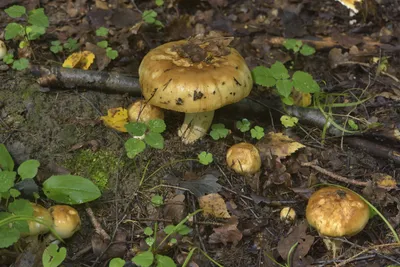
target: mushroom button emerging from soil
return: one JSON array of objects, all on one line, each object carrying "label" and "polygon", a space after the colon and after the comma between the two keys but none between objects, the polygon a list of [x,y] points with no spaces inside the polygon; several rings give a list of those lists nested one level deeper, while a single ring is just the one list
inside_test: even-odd
[{"label": "mushroom button emerging from soil", "polygon": [[351,236],[356,234],[363,230],[369,219],[369,206],[356,194],[349,190],[331,186],[320,189],[311,195],[306,210],[306,217],[309,224],[315,228],[321,235],[326,236],[334,237]]},{"label": "mushroom button emerging from soil", "polygon": [[248,175],[253,174],[259,171],[261,167],[261,160],[259,152],[256,147],[249,143],[241,142],[243,143],[236,144],[229,148],[226,155],[226,159],[227,165],[237,173],[244,175]]},{"label": "mushroom button emerging from soil", "polygon": [[53,218],[53,227],[56,232],[61,238],[65,239],[71,237],[75,232],[79,230],[81,225],[81,221],[78,212],[73,208],[67,205],[56,205],[49,208],[49,210]]},{"label": "mushroom button emerging from soil", "polygon": [[143,59],[139,68],[139,79],[144,97],[150,104],[161,108],[185,113],[184,122],[178,132],[184,144],[191,144],[206,134],[212,122],[215,110],[229,104],[235,103],[248,96],[253,86],[251,73],[243,57],[233,48],[227,47],[233,38],[207,38],[198,36],[187,40],[181,40],[164,44],[150,51]]},{"label": "mushroom button emerging from soil", "polygon": [[6,54],[7,54],[7,50],[6,46],[4,42],[0,40],[0,59],[3,59]]},{"label": "mushroom button emerging from soil", "polygon": [[154,119],[164,119],[164,114],[163,110],[155,106],[151,105],[145,101],[143,100],[138,100],[133,103],[128,109],[128,113],[129,121],[134,122],[138,121],[139,122],[147,122]]},{"label": "mushroom button emerging from soil", "polygon": [[47,209],[40,205],[39,204],[31,203],[33,210],[33,217],[37,220],[41,221],[43,223],[40,223],[36,221],[30,221],[28,222],[29,228],[29,234],[22,234],[23,236],[27,236],[27,235],[31,236],[43,234],[49,232],[49,227],[52,225],[53,221],[52,217],[50,213]]}]

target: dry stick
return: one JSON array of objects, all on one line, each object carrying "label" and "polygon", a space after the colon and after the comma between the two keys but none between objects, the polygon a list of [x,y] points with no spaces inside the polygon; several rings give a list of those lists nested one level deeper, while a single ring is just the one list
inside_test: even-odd
[{"label": "dry stick", "polygon": [[[139,222],[143,221],[156,222],[173,223],[173,220],[169,219],[151,218],[131,218],[128,220],[123,221],[126,222],[135,222],[135,221]],[[193,221],[192,223],[194,224],[203,225],[222,226],[226,224],[222,223],[216,222],[198,221]]]},{"label": "dry stick", "polygon": [[332,178],[341,182],[358,186],[366,186],[370,183],[368,182],[359,181],[352,179],[351,179],[338,175],[323,168],[317,165],[315,165],[316,163],[316,161],[311,161],[313,162],[309,162],[301,163],[301,166],[306,167],[310,167],[316,170],[321,173],[326,175]]},{"label": "dry stick", "polygon": [[95,229],[96,233],[100,235],[104,240],[111,240],[110,236],[108,234],[102,227],[100,223],[99,223],[92,210],[88,205],[86,208],[86,211],[89,217],[91,222]]}]

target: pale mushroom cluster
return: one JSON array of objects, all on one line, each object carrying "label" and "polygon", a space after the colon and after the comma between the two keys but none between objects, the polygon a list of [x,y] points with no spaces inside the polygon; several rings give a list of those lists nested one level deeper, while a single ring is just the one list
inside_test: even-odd
[{"label": "pale mushroom cluster", "polygon": [[31,203],[34,211],[33,214],[35,221],[28,221],[29,229],[29,233],[22,234],[25,236],[34,236],[47,233],[50,231],[50,227],[54,229],[55,233],[60,237],[64,239],[72,237],[74,233],[80,229],[81,223],[78,211],[70,206],[66,205],[55,205],[47,209],[40,205],[35,203]]}]

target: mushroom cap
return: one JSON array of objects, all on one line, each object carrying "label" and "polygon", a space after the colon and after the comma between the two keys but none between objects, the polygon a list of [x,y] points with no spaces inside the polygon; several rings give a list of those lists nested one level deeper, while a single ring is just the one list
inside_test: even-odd
[{"label": "mushroom cap", "polygon": [[369,206],[356,194],[349,190],[331,186],[325,187],[313,193],[310,198],[306,210],[306,217],[309,224],[315,228],[321,235],[334,237],[349,236],[355,235],[363,229],[369,220]]},{"label": "mushroom cap", "polygon": [[52,225],[53,221],[52,217],[50,213],[47,209],[40,205],[35,203],[31,203],[33,210],[33,215],[37,220],[41,220],[44,224],[34,221],[28,221],[29,229],[29,234],[23,232],[23,236],[29,235],[33,236],[34,235],[44,234],[48,232],[49,232],[49,227]]},{"label": "mushroom cap", "polygon": [[154,119],[164,119],[164,114],[163,110],[146,102],[145,100],[138,100],[131,104],[128,109],[128,113],[129,121],[136,122],[136,121],[143,122],[147,122]]},{"label": "mushroom cap", "polygon": [[0,40],[0,59],[3,59],[4,57],[7,53],[7,48],[4,42]]},{"label": "mushroom cap", "polygon": [[53,218],[53,227],[59,236],[64,239],[72,236],[75,232],[79,230],[81,225],[81,221],[78,212],[73,208],[67,205],[56,205],[49,208],[49,210]]},{"label": "mushroom cap", "polygon": [[281,221],[288,223],[295,220],[296,218],[296,213],[294,209],[290,207],[285,207],[281,209],[280,213],[280,217]]},{"label": "mushroom cap", "polygon": [[228,149],[226,156],[226,161],[228,166],[234,170],[235,172],[243,175],[248,174],[253,174],[259,171],[261,167],[261,160],[259,152],[257,148],[253,145],[249,143],[243,142],[234,145]]},{"label": "mushroom cap", "polygon": [[[150,51],[143,59],[139,67],[139,80],[144,98],[151,104],[165,109],[188,113],[195,113],[215,110],[229,104],[235,103],[248,96],[253,86],[253,82],[251,73],[244,59],[234,48],[226,47],[229,52],[225,55],[215,55],[199,62],[195,61],[188,57],[184,57],[178,53],[180,48],[190,44],[188,40],[181,40],[164,44]],[[207,47],[209,43],[205,41],[199,46],[202,48]]]}]

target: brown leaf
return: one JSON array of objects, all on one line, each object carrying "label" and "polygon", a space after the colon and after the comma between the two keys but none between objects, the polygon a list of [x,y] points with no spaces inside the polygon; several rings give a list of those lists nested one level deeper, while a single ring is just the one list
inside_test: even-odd
[{"label": "brown leaf", "polygon": [[262,139],[255,145],[259,150],[262,157],[270,154],[279,158],[284,158],[290,155],[295,152],[299,149],[306,147],[302,144],[297,142],[286,136],[281,133],[276,133],[270,132]]},{"label": "brown leaf", "polygon": [[184,202],[185,198],[184,194],[179,194],[169,200],[167,200],[163,211],[164,213],[164,218],[167,219],[171,220],[175,223],[179,222],[185,217],[186,213],[186,207]]},{"label": "brown leaf", "polygon": [[288,255],[291,248],[298,242],[298,244],[294,251],[293,258],[293,262],[295,262],[299,259],[304,258],[307,254],[311,247],[314,241],[314,237],[306,234],[307,227],[307,223],[304,222],[299,225],[295,227],[293,231],[286,237],[281,239],[278,243],[277,249],[281,257],[285,260],[287,260]]},{"label": "brown leaf", "polygon": [[209,243],[211,244],[222,243],[227,246],[227,243],[233,243],[234,246],[236,246],[238,242],[242,239],[242,233],[237,229],[238,221],[237,217],[233,216],[225,225],[217,228],[214,228],[214,233],[209,236]]},{"label": "brown leaf", "polygon": [[375,173],[371,175],[371,176],[377,187],[382,188],[388,191],[392,190],[397,188],[397,183],[395,179],[391,176],[383,173]]},{"label": "brown leaf", "polygon": [[220,195],[216,193],[212,193],[198,198],[200,208],[203,209],[203,213],[205,217],[212,216],[218,218],[229,218],[231,217],[227,210],[227,207],[224,200]]}]

